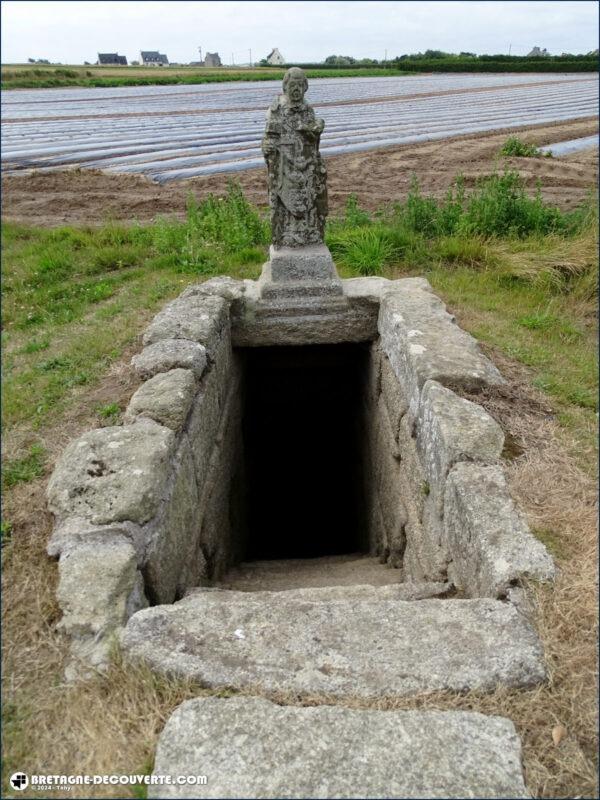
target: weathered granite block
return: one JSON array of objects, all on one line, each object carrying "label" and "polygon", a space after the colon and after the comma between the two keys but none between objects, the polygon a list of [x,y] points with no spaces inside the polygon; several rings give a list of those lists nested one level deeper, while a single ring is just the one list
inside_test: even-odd
[{"label": "weathered granite block", "polygon": [[496,466],[481,466],[476,464],[460,463],[454,466],[447,479],[444,508],[444,524],[446,544],[452,559],[448,574],[458,587],[475,597],[502,597],[525,576],[541,580],[552,580],[554,576],[554,564],[544,545],[532,536],[510,497],[502,470]]},{"label": "weathered granite block", "polygon": [[444,488],[447,474],[455,462],[462,461],[477,461],[490,464],[497,461],[501,454],[504,442],[504,433],[496,421],[480,406],[462,398],[434,381],[427,381],[423,387],[417,425],[417,445],[430,491],[435,503],[438,514],[442,514]]},{"label": "weathered granite block", "polygon": [[164,339],[145,347],[143,351],[132,358],[131,363],[140,377],[144,379],[150,378],[159,373],[167,372],[176,368],[190,369],[197,378],[201,377],[205,369],[207,361],[206,354],[206,349],[203,345],[183,339]]},{"label": "weathered granite block", "polygon": [[104,525],[94,525],[89,519],[77,517],[68,517],[55,526],[46,548],[48,555],[55,558],[82,544],[102,545],[105,541],[117,538],[129,541],[136,551],[139,566],[142,563],[145,551],[145,541],[143,529],[139,524],[126,521]]},{"label": "weathered granite block", "polygon": [[196,394],[186,428],[189,440],[192,445],[192,452],[195,466],[197,483],[200,491],[205,483],[208,465],[217,438],[223,405],[220,399],[228,389],[221,373],[212,367],[205,375]]},{"label": "weathered granite block", "polygon": [[321,344],[370,341],[377,337],[377,312],[351,305],[331,312],[330,306],[331,300],[325,300],[323,309],[316,303],[303,313],[288,314],[284,308],[279,316],[261,316],[256,313],[256,307],[246,303],[242,312],[234,318],[232,329],[233,345],[238,347]]},{"label": "weathered granite block", "polygon": [[275,246],[271,245],[269,252],[269,261],[265,277],[267,281],[279,282],[312,281],[329,281],[338,277],[331,254],[327,246],[322,244],[309,244],[299,247]]},{"label": "weathered granite block", "polygon": [[388,293],[401,292],[413,290],[433,291],[426,278],[415,277],[392,280],[375,276],[343,279],[344,293],[351,301],[362,304],[374,304],[378,308],[383,296]]},{"label": "weathered granite block", "polygon": [[448,553],[442,521],[436,511],[434,502],[432,497],[428,496],[424,498],[421,520],[414,516],[414,506],[408,505],[409,510],[408,519],[405,529],[407,543],[404,555],[404,573],[407,580],[420,582],[424,581],[443,582],[447,580],[448,564],[450,557]]},{"label": "weathered granite block", "polygon": [[364,397],[362,402],[366,403],[369,409],[366,413],[370,415],[370,410],[376,407],[381,391],[381,362],[383,357],[379,346],[379,342],[375,341],[370,346],[370,353],[367,365],[367,374],[365,378]]},{"label": "weathered granite block", "polygon": [[199,496],[191,448],[187,436],[182,436],[179,442],[178,449],[173,461],[173,468],[169,483],[170,494],[163,488],[165,499],[156,517],[146,528],[147,549],[143,571],[148,594],[153,602],[168,603],[181,596],[188,587],[186,567],[195,556],[200,531],[198,518],[199,510]]},{"label": "weathered granite block", "polygon": [[243,296],[246,290],[246,286],[244,281],[237,280],[227,276],[217,276],[206,281],[201,282],[188,286],[180,296],[181,300],[190,297],[208,295],[216,295],[221,297],[231,303],[240,300]]},{"label": "weathered granite block", "polygon": [[153,320],[144,335],[143,341],[146,346],[161,340],[170,339],[180,339],[189,340],[204,345],[210,357],[214,353],[228,320],[228,302],[223,298],[217,295],[208,295],[202,294],[178,298],[167,305]]},{"label": "weathered granite block", "polygon": [[140,660],[159,672],[197,680],[210,687],[278,691],[311,694],[320,692],[337,697],[377,697],[435,691],[491,690],[498,686],[532,686],[546,678],[541,646],[531,625],[511,604],[489,599],[440,601],[436,600],[402,601],[379,594],[376,587],[363,586],[360,597],[355,589],[349,598],[332,599],[330,591],[321,599],[319,588],[297,589],[280,592],[241,592],[229,590],[199,590],[173,605],[158,606],[138,612],[128,622],[121,642],[130,659]]},{"label": "weathered granite block", "polygon": [[176,432],[182,428],[186,420],[192,403],[196,388],[196,381],[192,371],[184,369],[175,369],[168,372],[158,374],[143,384],[135,393],[131,399],[124,417],[125,423],[133,423],[139,418],[149,418],[162,425]]},{"label": "weathered granite block", "polygon": [[151,787],[148,796],[158,798],[393,798],[528,798],[521,767],[521,745],[511,720],[469,712],[355,710],[328,706],[306,708],[276,705],[262,698],[224,698],[190,699],[177,708],[160,734],[153,775],[207,775],[207,785],[185,786],[172,785]]},{"label": "weathered granite block", "polygon": [[174,451],[175,439],[173,432],[151,421],[143,421],[130,426],[101,428],[87,432],[68,446],[59,461],[48,484],[48,507],[61,521],[68,517],[87,518],[92,524],[104,524],[123,521],[129,521],[142,524],[149,521],[157,513],[170,470],[170,459]]},{"label": "weathered granite block", "polygon": [[425,498],[429,493],[429,489],[423,467],[417,451],[416,439],[412,434],[412,428],[409,417],[406,415],[401,418],[398,436],[398,446],[401,454],[400,467],[400,489],[403,498],[407,503],[409,497],[415,506],[417,519],[422,520],[423,505]]},{"label": "weathered granite block", "polygon": [[407,514],[403,501],[401,487],[401,473],[400,452],[391,427],[385,404],[380,396],[378,404],[378,411],[374,429],[375,438],[372,447],[374,489],[381,509],[385,533],[384,540],[384,549],[389,553],[389,563],[396,568],[401,566],[405,543],[405,534],[404,529],[407,519]]},{"label": "weathered granite block", "polygon": [[408,399],[398,380],[396,375],[390,364],[388,356],[382,353],[381,362],[381,392],[396,440],[399,435],[400,421],[408,409]]},{"label": "weathered granite block", "polygon": [[[101,668],[107,664],[113,636],[133,613],[147,606],[141,574],[137,570],[136,552],[128,540],[115,535],[104,537],[102,542],[88,541],[64,553],[59,562],[59,583],[56,595],[63,614],[58,627],[72,637],[72,655],[76,661],[82,659],[92,667]],[[73,664],[67,671],[68,677],[76,677],[79,665]]]},{"label": "weathered granite block", "polygon": [[[141,576],[137,571],[137,560],[135,550],[128,541],[117,536],[106,537],[101,545],[97,542],[81,544],[62,556],[59,562],[59,581],[57,596],[63,612],[63,617],[59,625],[61,629],[74,635],[97,634],[124,624],[132,612],[148,605],[141,600],[143,593],[138,591]],[[138,602],[129,603],[133,595],[138,595]]]},{"label": "weathered granite block", "polygon": [[442,301],[429,291],[411,289],[403,291],[386,292],[382,298],[379,319],[379,329],[382,347],[409,399],[409,411],[414,417],[418,411],[420,392],[425,382],[430,379],[436,380],[443,385],[459,386],[465,389],[476,390],[483,386],[504,383],[503,379],[497,369],[481,352],[475,339],[456,325],[454,319],[446,310]]},{"label": "weathered granite block", "polygon": [[376,490],[371,489],[370,497],[368,501],[368,512],[367,516],[369,537],[368,542],[369,552],[379,557],[380,563],[386,563],[390,553],[389,546],[378,494]]},{"label": "weathered granite block", "polygon": [[228,396],[220,421],[216,437],[216,446],[212,449],[211,457],[206,469],[206,478],[201,490],[199,505],[199,518],[201,526],[200,538],[211,576],[217,579],[237,559],[241,558],[244,541],[244,515],[239,513],[239,501],[236,493],[243,488],[243,449],[241,439],[241,408],[239,382],[233,380],[229,388]]}]

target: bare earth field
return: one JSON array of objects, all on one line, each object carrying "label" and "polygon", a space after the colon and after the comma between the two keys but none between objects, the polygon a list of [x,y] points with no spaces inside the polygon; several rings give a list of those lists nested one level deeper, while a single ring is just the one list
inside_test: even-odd
[{"label": "bare earth field", "polygon": [[[467,187],[472,186],[478,178],[506,165],[519,171],[533,191],[539,178],[544,199],[565,209],[575,207],[596,186],[598,175],[598,149],[594,148],[555,158],[495,158],[508,135],[518,135],[522,140],[539,146],[596,134],[599,130],[597,118],[456,137],[448,140],[398,146],[365,152],[334,156],[327,159],[330,211],[335,214],[342,210],[349,194],[355,192],[361,204],[372,210],[389,201],[403,199],[406,195],[413,175],[417,176],[423,193],[442,196],[459,173],[463,174]],[[67,170],[63,171],[4,176],[2,180],[2,215],[5,220],[40,226],[50,226],[98,224],[111,220],[123,222],[149,222],[160,216],[183,217],[190,192],[200,200],[210,193],[222,194],[232,176],[224,174],[204,176],[159,185],[142,176],[109,174],[96,170]],[[256,205],[265,206],[267,201],[266,170],[255,169],[234,174],[247,196]]]}]

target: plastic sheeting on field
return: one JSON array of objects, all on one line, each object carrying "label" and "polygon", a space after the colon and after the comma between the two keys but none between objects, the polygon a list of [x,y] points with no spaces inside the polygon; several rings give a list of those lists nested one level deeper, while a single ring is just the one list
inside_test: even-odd
[{"label": "plastic sheeting on field", "polygon": [[[280,82],[255,82],[95,89],[10,90],[2,94],[2,171],[63,169],[71,167],[94,168],[114,172],[141,173],[158,182],[222,172],[234,172],[264,165],[260,149],[266,110],[280,88]],[[326,156],[507,128],[565,121],[598,114],[598,76],[594,74],[502,74],[312,79],[307,98],[326,122],[321,149]]]}]

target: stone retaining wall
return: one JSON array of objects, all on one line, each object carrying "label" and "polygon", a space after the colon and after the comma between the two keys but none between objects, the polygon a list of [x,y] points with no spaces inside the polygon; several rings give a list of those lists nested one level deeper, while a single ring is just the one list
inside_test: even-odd
[{"label": "stone retaining wall", "polygon": [[186,590],[209,578],[215,579],[239,557],[244,526],[243,509],[239,494],[244,488],[240,407],[242,374],[238,356],[232,352],[229,316],[230,296],[218,281],[205,289],[193,286],[156,316],[143,337],[145,347],[131,362],[143,382],[133,396],[126,411],[123,426],[102,428],[86,433],[67,447],[50,480],[47,500],[57,522],[48,547],[49,555],[60,557],[58,598],[64,613],[61,626],[72,638],[74,656],[95,666],[105,662],[114,635],[134,612],[149,604],[170,603],[182,597]]},{"label": "stone retaining wall", "polygon": [[474,339],[459,328],[424,279],[356,279],[344,282],[345,305],[303,315],[301,310],[283,318],[260,312],[254,282],[220,278],[189,288],[155,317],[144,335],[144,349],[131,362],[144,382],[131,398],[122,426],[93,430],[69,445],[56,467],[48,488],[49,506],[57,521],[47,552],[60,558],[59,601],[63,610],[62,628],[72,636],[74,656],[96,666],[105,662],[112,636],[144,605],[173,603],[191,587],[218,579],[244,552],[244,465],[241,414],[244,375],[237,346],[371,341],[371,360],[364,392],[364,430],[365,516],[369,549],[394,567],[403,567],[405,581],[450,581],[464,596],[502,598],[525,576],[551,579],[554,566],[544,547],[531,534],[511,500],[499,462],[504,438],[499,425],[479,406],[460,397],[460,393],[503,382],[501,375],[480,351]]}]

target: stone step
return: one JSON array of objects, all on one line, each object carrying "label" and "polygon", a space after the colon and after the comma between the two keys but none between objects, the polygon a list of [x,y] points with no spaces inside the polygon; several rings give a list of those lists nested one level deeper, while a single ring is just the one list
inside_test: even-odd
[{"label": "stone step", "polygon": [[175,604],[157,606],[137,612],[129,620],[121,640],[125,653],[134,660],[141,660],[157,671],[193,679],[209,687],[278,691],[306,694],[320,693],[337,697],[405,695],[442,690],[492,690],[495,686],[528,687],[545,680],[545,668],[541,645],[531,625],[510,603],[484,598],[465,600],[402,600],[401,587],[305,588],[283,592],[242,592],[217,589],[197,590]]},{"label": "stone step", "polygon": [[[302,588],[316,587],[364,585],[383,586],[400,584],[403,580],[403,569],[392,569],[389,564],[381,564],[378,558],[358,553],[302,559],[277,559],[242,562],[231,569],[219,583],[220,588],[244,591],[281,591]],[[420,599],[447,593],[450,584],[440,583],[417,584],[408,583],[403,584],[406,595],[400,599]]]},{"label": "stone step", "polygon": [[206,785],[149,786],[149,798],[528,798],[521,767],[521,743],[510,720],[468,712],[351,710],[339,707],[282,707],[260,698],[235,697],[227,699],[203,698],[186,701],[171,715],[159,739],[153,775],[158,776],[206,776]]}]

